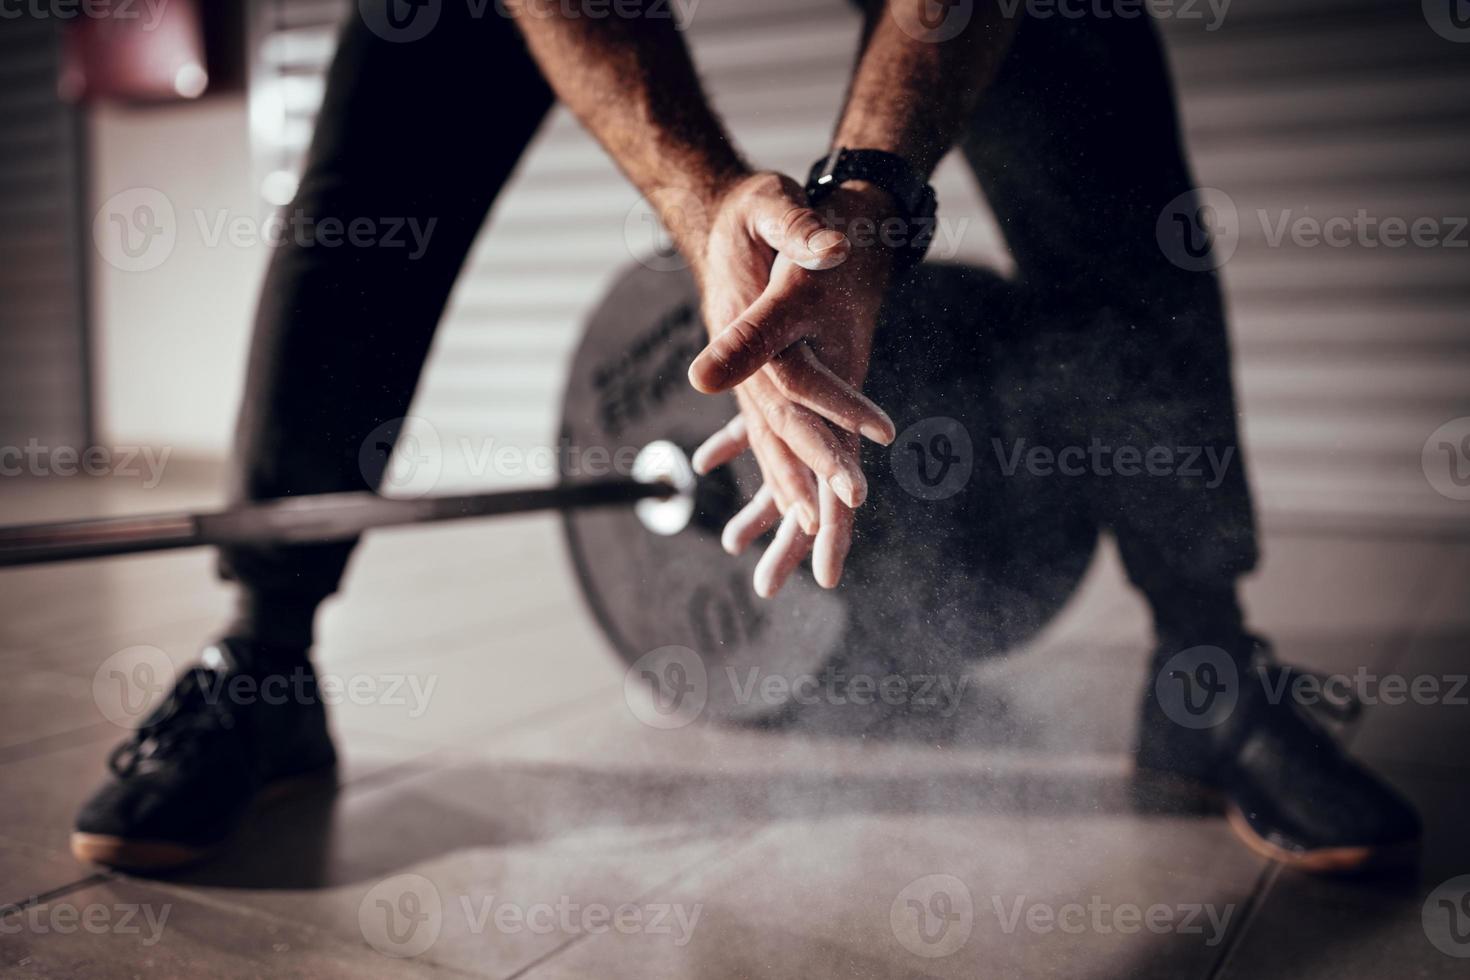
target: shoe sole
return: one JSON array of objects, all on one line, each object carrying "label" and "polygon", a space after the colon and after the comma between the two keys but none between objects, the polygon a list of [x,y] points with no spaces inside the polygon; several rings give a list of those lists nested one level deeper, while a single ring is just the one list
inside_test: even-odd
[{"label": "shoe sole", "polygon": [[1322,875],[1340,875],[1376,871],[1401,870],[1417,863],[1419,848],[1418,840],[1383,846],[1358,846],[1323,848],[1299,851],[1287,849],[1259,835],[1238,807],[1231,803],[1226,810],[1227,822],[1238,838],[1252,851],[1260,856],[1295,870]]},{"label": "shoe sole", "polygon": [[1361,846],[1294,850],[1283,847],[1257,833],[1237,805],[1227,802],[1221,789],[1189,777],[1150,768],[1136,767],[1135,779],[1156,798],[1177,804],[1190,803],[1224,809],[1228,825],[1245,846],[1259,856],[1293,869],[1320,875],[1339,875],[1400,870],[1418,863],[1419,841],[1411,841],[1381,847]]},{"label": "shoe sole", "polygon": [[[174,842],[73,831],[70,840],[71,853],[79,861],[127,871],[144,872],[158,872],[180,869],[207,859],[222,850],[229,841],[229,837],[211,845],[190,845]],[[331,766],[323,769],[286,778],[266,785],[249,804],[249,812],[256,812],[261,808],[335,784],[336,768]]]}]

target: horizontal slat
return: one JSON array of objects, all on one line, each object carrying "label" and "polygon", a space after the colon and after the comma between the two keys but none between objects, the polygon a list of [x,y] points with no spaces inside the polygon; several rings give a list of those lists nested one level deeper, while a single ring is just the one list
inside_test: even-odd
[{"label": "horizontal slat", "polygon": [[[1240,245],[1222,272],[1230,305],[1247,439],[1257,461],[1255,480],[1267,492],[1339,507],[1342,498],[1423,507],[1423,475],[1414,473],[1421,441],[1450,412],[1468,412],[1462,379],[1470,367],[1470,270],[1464,250],[1271,245],[1255,211],[1274,221],[1287,209],[1319,220],[1363,211],[1376,218],[1456,217],[1470,211],[1470,104],[1463,98],[1470,69],[1460,50],[1427,30],[1417,3],[1379,0],[1233,0],[1220,30],[1207,32],[1199,22],[1162,21],[1180,88],[1185,129],[1200,180],[1231,193],[1242,219]],[[652,241],[640,227],[623,230],[638,198],[568,113],[554,111],[483,233],[458,285],[417,405],[447,431],[554,433],[561,378],[585,313],[600,298],[608,279]],[[842,0],[707,0],[697,6],[689,36],[707,88],[748,154],[763,165],[800,170],[830,129],[851,60],[858,20]],[[263,133],[273,166],[297,167],[321,98],[320,70],[332,45],[339,2],[277,2],[290,29],[267,41],[264,59],[280,124]],[[999,262],[1003,249],[976,204],[972,180],[950,160],[939,182],[946,215],[980,214],[961,242],[962,257]]]}]

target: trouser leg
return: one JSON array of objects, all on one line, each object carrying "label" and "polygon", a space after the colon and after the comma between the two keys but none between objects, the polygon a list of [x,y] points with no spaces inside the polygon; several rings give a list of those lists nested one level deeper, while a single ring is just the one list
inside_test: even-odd
[{"label": "trouser leg", "polygon": [[1170,620],[1235,616],[1234,582],[1257,561],[1254,516],[1239,445],[1226,323],[1218,276],[1174,263],[1176,241],[1160,241],[1159,217],[1167,211],[1195,212],[1172,203],[1195,186],[1182,146],[1171,82],[1157,34],[1150,18],[1089,17],[1028,19],[1019,26],[1012,48],[960,145],[1000,222],[1031,301],[1036,342],[1059,395],[1048,411],[1067,442],[1082,446],[1093,511],[1115,536],[1130,579],[1146,594],[1166,631]]},{"label": "trouser leg", "polygon": [[[489,7],[475,17],[465,5],[445,4],[436,27],[418,41],[392,41],[373,31],[355,4],[327,77],[325,94],[299,190],[284,212],[286,235],[273,254],[261,293],[236,439],[231,494],[237,501],[378,487],[398,421],[406,413],[449,292],[489,208],[553,100],[512,23]],[[318,603],[336,589],[355,542],[310,545],[230,547],[221,553],[221,573],[242,585],[241,615],[235,630],[287,645],[309,645],[311,620]],[[363,447],[370,433],[379,445]]]}]

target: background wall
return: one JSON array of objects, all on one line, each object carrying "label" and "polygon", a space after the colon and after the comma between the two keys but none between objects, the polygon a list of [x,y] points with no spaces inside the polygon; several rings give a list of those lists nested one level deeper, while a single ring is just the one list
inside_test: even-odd
[{"label": "background wall", "polygon": [[[1234,0],[1220,19],[1205,3],[1177,4],[1179,15],[1162,21],[1179,85],[1187,133],[1200,182],[1226,193],[1240,242],[1224,271],[1232,314],[1248,447],[1267,514],[1351,522],[1461,520],[1465,507],[1431,490],[1419,461],[1426,438],[1443,422],[1470,414],[1470,232],[1460,230],[1460,247],[1272,244],[1266,231],[1286,222],[1344,216],[1440,220],[1470,214],[1470,44],[1426,13],[1434,6],[1396,0]],[[616,270],[654,245],[636,196],[564,111],[558,111],[545,127],[486,230],[454,298],[414,413],[431,421],[444,446],[543,443],[553,436],[562,372],[585,313]],[[241,372],[245,328],[266,247],[209,246],[191,215],[181,222],[173,255],[151,272],[127,273],[99,262],[96,286],[102,429],[112,439],[171,443],[202,454],[225,450]],[[355,5],[337,0],[263,0],[255,6],[255,62],[247,105],[229,100],[179,109],[94,115],[96,196],[139,185],[165,190],[178,210],[260,215],[265,198],[287,187],[310,129],[337,20]],[[744,147],[762,165],[801,172],[831,127],[858,27],[844,0],[704,0],[695,6],[689,33],[709,89]],[[956,257],[1005,265],[1005,255],[967,174],[950,159],[937,177],[944,214],[974,214]],[[524,475],[489,473],[472,454],[449,452],[443,485],[525,481]]]},{"label": "background wall", "polygon": [[90,196],[104,212],[118,207],[107,203],[120,194],[126,212],[142,188],[164,195],[153,206],[172,209],[173,241],[150,242],[137,269],[106,240],[91,268],[99,440],[108,445],[167,445],[179,456],[218,457],[226,451],[240,394],[251,319],[270,246],[225,234],[229,220],[255,216],[265,209],[255,187],[244,94],[143,108],[102,104],[89,112],[89,137],[92,154]]}]

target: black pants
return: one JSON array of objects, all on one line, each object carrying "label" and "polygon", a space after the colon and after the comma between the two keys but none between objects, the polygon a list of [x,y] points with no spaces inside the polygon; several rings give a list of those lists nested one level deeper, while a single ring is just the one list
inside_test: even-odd
[{"label": "black pants", "polygon": [[[1156,220],[1168,203],[1193,185],[1180,143],[1170,80],[1150,19],[1032,19],[1021,25],[1011,50],[960,146],[999,220],[1047,334],[1036,339],[1045,356],[1067,360],[1079,390],[1052,392],[1079,443],[1213,447],[1232,461],[1221,482],[1192,478],[1096,479],[1091,497],[1099,521],[1113,529],[1132,580],[1152,598],[1179,590],[1227,590],[1256,560],[1251,506],[1237,443],[1229,354],[1220,290],[1214,273],[1187,271],[1170,262],[1156,240]],[[244,500],[377,487],[385,457],[363,459],[365,436],[407,413],[434,331],[464,258],[499,190],[554,100],[512,24],[489,9],[476,19],[465,4],[444,4],[437,28],[413,43],[390,43],[369,30],[355,11],[342,33],[293,213],[313,220],[398,217],[434,224],[425,249],[284,244],[273,253],[258,312],[234,460],[233,495]],[[353,545],[229,548],[222,556],[222,574],[243,584],[246,600],[300,624],[338,585]],[[824,151],[825,132],[812,132],[812,156]]]}]

